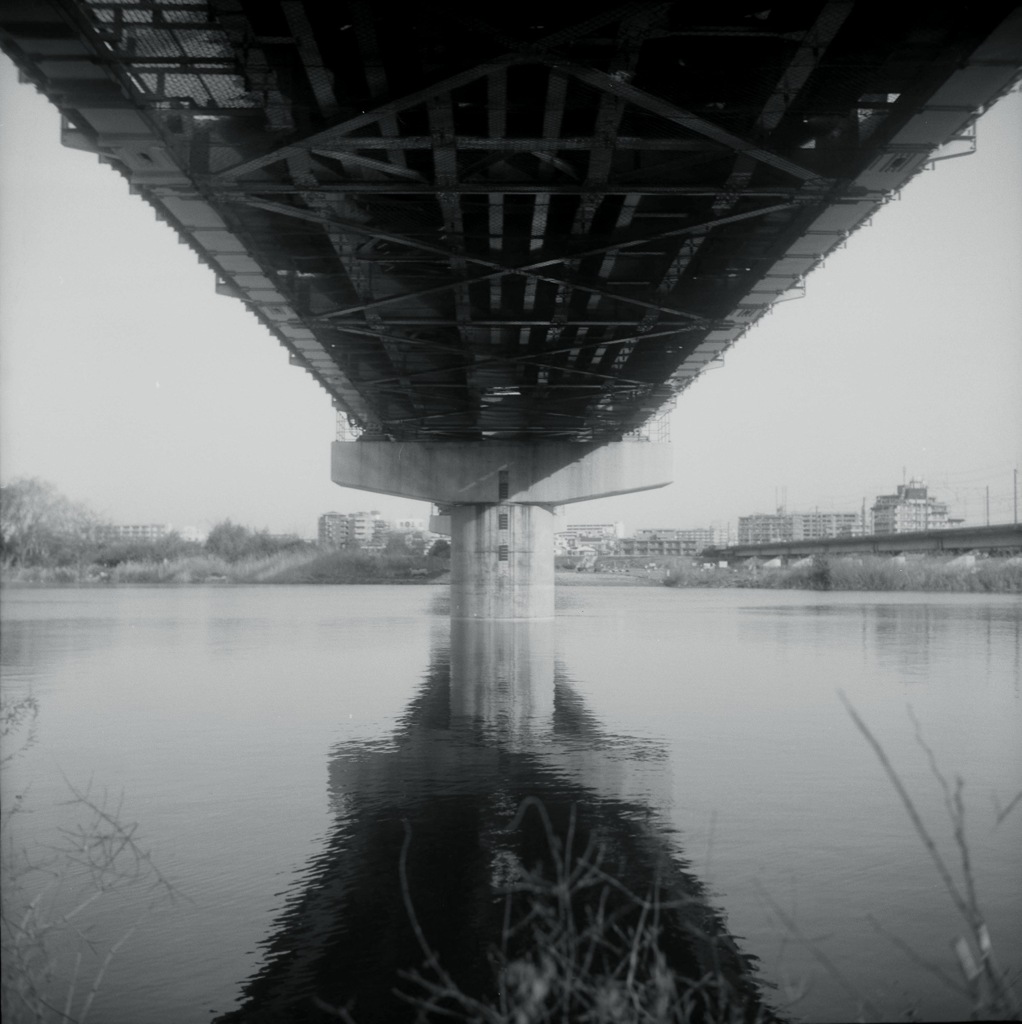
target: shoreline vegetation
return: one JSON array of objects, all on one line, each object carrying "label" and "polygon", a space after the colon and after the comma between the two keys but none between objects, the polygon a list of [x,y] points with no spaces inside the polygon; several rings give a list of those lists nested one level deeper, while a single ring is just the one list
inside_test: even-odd
[{"label": "shoreline vegetation", "polygon": [[0,570],[0,581],[5,585],[84,585],[89,586],[175,584],[301,584],[430,583],[449,571],[449,559],[441,555],[353,551],[331,548],[303,548],[266,555],[229,560],[220,556],[202,553],[174,558],[128,560],[109,567],[94,563],[84,566],[3,566]]},{"label": "shoreline vegetation", "polygon": [[204,541],[193,540],[167,528],[136,536],[124,536],[83,505],[68,500],[49,483],[34,479],[17,479],[0,487],[0,583],[7,585],[50,585],[318,583],[402,583],[431,581],[449,570],[449,544],[421,530],[392,531],[372,545],[354,541],[342,547],[313,543],[292,534],[273,534],[224,520],[213,526]]},{"label": "shoreline vegetation", "polygon": [[1022,560],[1018,557],[996,557],[929,555],[918,557],[849,556],[839,557],[816,555],[787,566],[766,567],[754,559],[740,566],[703,568],[680,563],[667,570],[663,578],[664,586],[680,588],[705,587],[854,591],[899,591],[989,593],[1022,593]]},{"label": "shoreline vegetation", "polygon": [[[1022,594],[1022,559],[930,556],[904,559],[875,556],[832,558],[817,556],[788,566],[766,567],[755,560],[733,567],[707,567],[676,559],[664,565],[614,564],[610,559],[583,573],[566,564],[558,565],[557,586],[664,586],[672,588],[721,588],[859,591],[897,591]],[[112,565],[100,562],[72,565],[0,565],[0,584],[13,587],[48,586],[302,584],[336,585],[357,584],[446,584],[450,567],[449,555],[394,551],[372,552],[311,546],[233,559],[203,552],[170,558],[130,558]]]},{"label": "shoreline vegetation", "polygon": [[[7,586],[73,585],[78,586],[197,584],[413,584],[445,582],[450,569],[450,543],[422,532],[391,532],[370,548],[354,543],[340,547],[309,542],[293,535],[274,535],[225,520],[215,525],[202,543],[169,531],[151,539],[113,538],[99,517],[87,507],[67,499],[50,484],[34,478],[15,480],[0,487],[0,584]],[[1022,593],[1022,557],[988,557],[982,554],[902,556],[834,556],[821,553],[785,566],[753,558],[734,567],[709,564],[686,558],[648,560],[607,554],[593,560],[564,555],[555,558],[558,585],[664,586],[675,588],[740,588],[875,591],[932,591],[990,593]]]}]

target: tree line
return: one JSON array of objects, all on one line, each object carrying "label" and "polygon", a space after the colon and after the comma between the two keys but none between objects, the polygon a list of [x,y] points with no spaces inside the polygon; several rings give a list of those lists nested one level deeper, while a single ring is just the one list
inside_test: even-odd
[{"label": "tree line", "polygon": [[167,560],[205,553],[233,562],[248,558],[272,555],[282,551],[312,546],[302,539],[274,537],[266,529],[256,530],[225,519],[212,528],[204,542],[188,540],[175,531],[151,540],[106,539],[102,528],[109,524],[86,505],[68,499],[50,483],[34,478],[19,478],[0,486],[0,564],[6,567],[79,567],[92,564],[110,568],[125,562]]}]

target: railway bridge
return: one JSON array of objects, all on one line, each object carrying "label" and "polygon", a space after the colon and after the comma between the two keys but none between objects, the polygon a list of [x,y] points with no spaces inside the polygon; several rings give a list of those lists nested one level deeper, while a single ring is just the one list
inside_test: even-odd
[{"label": "railway bridge", "polygon": [[452,612],[455,618],[544,618],[553,614],[552,508],[565,503],[666,485],[671,475],[664,414],[699,374],[930,162],[966,148],[974,118],[1016,81],[1022,61],[1022,10],[1005,0],[971,4],[816,2],[590,2],[580,16],[572,6],[531,0],[485,8],[434,0],[413,4],[296,0],[7,0],[0,9],[0,46],[61,111],[63,143],[92,152],[116,169],[216,274],[217,288],[243,302],[333,400],[344,432],[332,449],[332,478],[340,484],[447,505],[453,541]]}]

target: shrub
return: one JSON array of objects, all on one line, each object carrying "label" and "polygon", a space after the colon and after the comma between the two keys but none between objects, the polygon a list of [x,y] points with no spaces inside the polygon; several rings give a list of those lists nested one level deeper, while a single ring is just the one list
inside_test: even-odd
[{"label": "shrub", "polygon": [[246,558],[266,557],[286,550],[307,549],[311,546],[297,537],[272,537],[267,530],[255,531],[227,519],[215,525],[210,532],[205,543],[206,551],[229,562],[236,562]]}]

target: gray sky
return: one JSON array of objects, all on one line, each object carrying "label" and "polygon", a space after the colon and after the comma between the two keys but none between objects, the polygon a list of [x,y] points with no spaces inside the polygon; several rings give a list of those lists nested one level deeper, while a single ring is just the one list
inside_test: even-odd
[{"label": "gray sky", "polygon": [[[60,147],[58,114],[0,58],[0,469],[4,478],[39,476],[113,520],[207,527],[221,518],[311,536],[320,512],[378,508],[390,517],[428,515],[429,505],[337,488],[328,477],[334,417],[329,398],[237,300],[214,295],[214,277],[114,172],[89,155]],[[1012,519],[1012,469],[1022,464],[1022,94],[1014,93],[980,119],[978,152],[924,173],[809,278],[806,298],[780,304],[726,355],[724,367],[704,374],[680,399],[672,420],[677,482],[664,490],[567,506],[566,522],[624,521],[627,528],[723,524],[751,512],[770,511],[785,492],[789,509],[854,510],[901,482],[903,472],[927,480],[932,492],[974,523],[985,520],[985,486],[990,485],[992,520]]]}]

